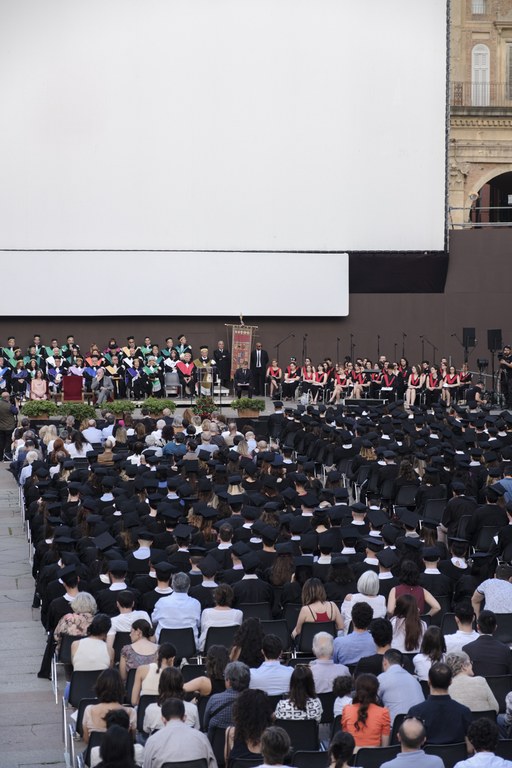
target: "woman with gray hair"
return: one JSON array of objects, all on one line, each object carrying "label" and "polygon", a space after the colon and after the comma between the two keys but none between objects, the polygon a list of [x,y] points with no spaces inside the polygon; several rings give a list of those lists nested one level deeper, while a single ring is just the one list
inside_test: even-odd
[{"label": "woman with gray hair", "polygon": [[379,579],[377,574],[373,571],[367,570],[359,578],[357,582],[357,593],[353,594],[347,594],[341,606],[341,612],[344,622],[345,631],[348,631],[352,613],[353,606],[359,602],[365,602],[371,606],[373,610],[373,619],[386,617],[386,601],[384,596],[378,594],[379,590]]},{"label": "woman with gray hair", "polygon": [[453,677],[448,692],[452,699],[466,706],[473,712],[480,712],[493,710],[498,713],[499,705],[485,678],[473,675],[472,662],[468,655],[463,651],[448,653],[445,658],[445,663],[450,667]]},{"label": "woman with gray hair", "polygon": [[71,603],[71,612],[66,614],[61,618],[56,627],[54,633],[54,638],[57,644],[57,650],[59,650],[63,635],[68,635],[78,637],[86,637],[88,628],[97,612],[97,606],[96,601],[90,593],[86,592],[79,592]]}]

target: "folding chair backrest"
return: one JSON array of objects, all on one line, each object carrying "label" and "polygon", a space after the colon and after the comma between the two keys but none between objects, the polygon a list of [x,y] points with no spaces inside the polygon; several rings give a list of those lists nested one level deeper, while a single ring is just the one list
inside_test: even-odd
[{"label": "folding chair backrest", "polygon": [[355,760],[354,765],[359,766],[363,766],[363,768],[379,768],[385,762],[392,760],[400,753],[401,749],[399,745],[390,745],[392,746],[380,747],[361,747],[355,756]]},{"label": "folding chair backrest", "polygon": [[496,748],[495,754],[502,758],[506,760],[512,761],[512,739],[500,739]]},{"label": "folding chair backrest", "polygon": [[124,646],[129,645],[131,640],[130,637],[130,632],[116,632],[113,646],[114,652],[114,662],[115,664],[119,663],[120,656],[121,650]]},{"label": "folding chair backrest", "polygon": [[506,696],[512,689],[512,675],[501,675],[497,676],[486,676],[486,680],[494,695],[499,705],[499,712],[503,714],[506,710],[505,701]]},{"label": "folding chair backrest", "polygon": [[290,633],[294,630],[297,623],[298,616],[302,607],[302,604],[296,603],[286,603],[283,608],[283,618],[286,622]]},{"label": "folding chair backrest", "polygon": [[137,730],[139,733],[143,733],[143,728],[145,712],[148,706],[153,703],[157,701],[158,697],[157,695],[149,695],[148,694],[140,696],[139,703],[137,707]]},{"label": "folding chair backrest", "polygon": [[78,636],[63,634],[61,637],[61,642],[59,650],[58,658],[58,662],[64,664],[71,664],[71,646],[74,641],[77,641],[84,638],[82,636]]},{"label": "folding chair backrest", "polygon": [[317,751],[319,748],[318,723],[314,720],[305,720],[297,721],[282,719],[276,719],[274,724],[284,729],[289,735],[293,752],[300,751]]},{"label": "folding chair backrest", "polygon": [[181,667],[181,671],[183,679],[185,683],[197,678],[205,675],[206,671],[206,668],[204,664],[186,664]]},{"label": "folding chair backrest", "polygon": [[170,643],[175,646],[177,653],[176,659],[189,658],[194,657],[197,653],[194,634],[192,628],[178,629],[169,629],[163,628],[160,633],[159,644]]},{"label": "folding chair backrest", "polygon": [[334,621],[328,621],[326,622],[306,622],[302,625],[298,649],[302,653],[307,653],[312,654],[312,644],[314,636],[320,632],[326,632],[335,637],[337,633],[336,627]]},{"label": "folding chair backrest", "polygon": [[205,642],[204,653],[207,653],[210,648],[215,645],[219,645],[224,646],[229,649],[232,644],[234,635],[239,627],[239,625],[231,625],[233,626],[211,627],[208,629]]},{"label": "folding chair backrest", "polygon": [[297,751],[293,756],[292,765],[298,768],[326,768],[329,764],[328,755],[328,751]]},{"label": "folding chair backrest", "polygon": [[81,738],[83,735],[83,718],[84,712],[87,706],[96,704],[100,701],[96,698],[83,698],[79,703],[76,714],[75,728],[76,732]]},{"label": "folding chair backrest", "polygon": [[103,670],[97,670],[93,671],[74,671],[71,677],[68,701],[71,706],[78,708],[79,704],[82,699],[95,697],[95,685],[98,677]]},{"label": "folding chair backrest", "polygon": [[277,636],[280,639],[284,652],[290,648],[291,640],[291,635],[288,629],[287,622],[283,619],[279,620],[261,621],[261,626],[263,633]]},{"label": "folding chair backrest", "polygon": [[465,760],[467,757],[467,749],[465,741],[460,743],[440,745],[434,744],[426,744],[423,748],[426,753],[439,756],[443,761],[446,768],[452,768],[457,762]]},{"label": "folding chair backrest", "polygon": [[162,764],[161,768],[207,768],[209,762],[205,759],[198,759],[196,760],[179,762],[175,762],[171,763],[169,762]]},{"label": "folding chair backrest", "polygon": [[271,620],[272,616],[271,605],[268,603],[239,603],[236,607],[243,612],[244,620],[250,618],[257,618],[261,620]]},{"label": "folding chair backrest", "polygon": [[512,614],[508,614],[496,613],[497,628],[493,635],[494,639],[499,641],[507,645],[512,645]]},{"label": "folding chair backrest", "polygon": [[323,710],[321,719],[321,723],[325,723],[329,724],[333,722],[334,718],[333,708],[336,696],[333,692],[328,692],[324,693],[316,694],[321,701]]}]

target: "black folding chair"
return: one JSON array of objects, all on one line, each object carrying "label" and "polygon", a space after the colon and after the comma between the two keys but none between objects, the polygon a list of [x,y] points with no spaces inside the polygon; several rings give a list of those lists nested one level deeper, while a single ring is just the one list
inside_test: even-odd
[{"label": "black folding chair", "polygon": [[178,661],[184,658],[188,659],[196,656],[197,652],[195,638],[192,628],[184,628],[178,629],[162,628],[159,637],[159,644],[170,643],[176,647],[176,657]]},{"label": "black folding chair", "polygon": [[326,768],[329,764],[328,755],[328,751],[298,751],[293,755],[292,764],[295,768]]},{"label": "black folding chair", "polygon": [[130,644],[130,632],[116,632],[114,641],[113,645],[114,655],[114,663],[119,664],[120,654],[123,647]]},{"label": "black folding chair", "polygon": [[337,634],[337,629],[334,621],[329,621],[325,622],[304,622],[302,626],[297,649],[299,653],[313,655],[312,645],[314,636],[320,632],[326,632],[330,634],[335,638]]},{"label": "black folding chair", "polygon": [[284,729],[289,735],[293,752],[300,751],[317,751],[320,745],[319,740],[318,723],[314,720],[305,720],[297,721],[282,719],[276,719],[274,724]]},{"label": "black folding chair", "polygon": [[239,627],[239,625],[229,625],[231,626],[215,627],[210,627],[207,632],[203,654],[207,654],[210,648],[215,645],[219,645],[224,646],[229,649],[232,644],[234,635]]},{"label": "black folding chair", "polygon": [[505,702],[506,696],[512,689],[512,675],[501,675],[497,676],[487,676],[486,680],[494,695],[499,705],[499,712],[503,714],[506,710]]},{"label": "black folding chair", "polygon": [[236,607],[243,612],[244,620],[248,618],[257,618],[261,620],[272,620],[272,609],[270,603],[239,603]]},{"label": "black folding chair", "polygon": [[426,744],[423,748],[426,753],[439,756],[443,761],[446,768],[452,768],[458,762],[467,759],[467,748],[465,742],[458,743],[441,745],[433,744]]},{"label": "black folding chair", "polygon": [[140,696],[139,703],[137,707],[137,731],[142,734],[144,733],[143,728],[145,713],[148,706],[158,700],[158,695],[149,695],[148,694]]},{"label": "black folding chair", "polygon": [[277,636],[280,640],[284,651],[286,651],[290,648],[291,642],[291,635],[288,629],[287,622],[283,619],[279,620],[261,621],[261,626],[263,633]]},{"label": "black folding chair", "polygon": [[358,750],[355,756],[354,766],[361,766],[364,768],[379,768],[382,764],[395,758],[401,751],[400,745],[390,745],[392,746],[380,747],[363,747]]}]

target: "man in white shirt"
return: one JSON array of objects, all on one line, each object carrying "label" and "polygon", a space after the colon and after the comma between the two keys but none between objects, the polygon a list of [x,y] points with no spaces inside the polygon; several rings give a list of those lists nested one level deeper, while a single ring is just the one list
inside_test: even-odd
[{"label": "man in white shirt", "polygon": [[249,688],[258,689],[272,696],[288,693],[290,685],[290,679],[293,672],[293,668],[284,666],[280,663],[280,658],[282,651],[282,644],[279,638],[274,635],[265,635],[262,642],[262,650],[265,660],[258,669],[250,669],[251,676]]},{"label": "man in white shirt", "polygon": [[201,606],[198,600],[189,597],[190,579],[187,574],[181,572],[173,575],[172,582],[173,593],[166,597],[162,597],[157,603],[151,617],[153,624],[158,624],[155,636],[159,639],[161,628],[177,629],[189,627],[193,629],[196,645],[198,641],[201,612]]},{"label": "man in white shirt", "polygon": [[119,591],[116,597],[116,603],[119,611],[119,615],[112,617],[111,627],[107,636],[107,645],[112,648],[113,646],[117,632],[130,632],[133,622],[139,619],[144,619],[151,625],[150,617],[146,611],[138,610],[134,610],[134,593],[128,590]]},{"label": "man in white shirt", "polygon": [[455,621],[458,629],[454,634],[445,634],[446,649],[447,653],[460,652],[465,645],[478,639],[480,634],[473,628],[474,610],[470,603],[467,601],[459,603],[455,606]]},{"label": "man in white shirt", "polygon": [[103,436],[101,431],[97,428],[95,419],[90,419],[88,422],[88,426],[82,433],[84,437],[88,443],[93,444],[103,443]]},{"label": "man in white shirt", "polygon": [[495,751],[498,745],[499,735],[498,726],[494,722],[487,718],[479,718],[471,723],[467,732],[467,739],[474,749],[475,753],[473,756],[465,760],[460,761],[455,764],[454,768],[510,768],[511,762],[496,755]]},{"label": "man in white shirt", "polygon": [[481,608],[481,604],[485,600],[485,609],[499,614],[506,613],[512,613],[512,566],[505,564],[497,566],[495,577],[484,581],[477,587],[472,597],[472,603],[477,619]]}]

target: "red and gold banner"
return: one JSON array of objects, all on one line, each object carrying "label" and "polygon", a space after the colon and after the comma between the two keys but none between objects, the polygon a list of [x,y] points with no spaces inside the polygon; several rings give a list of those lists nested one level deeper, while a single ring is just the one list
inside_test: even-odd
[{"label": "red and gold banner", "polygon": [[244,360],[250,361],[250,356],[252,343],[252,339],[254,327],[250,326],[234,325],[232,328],[232,346],[231,377],[233,377],[234,373],[241,365]]}]

